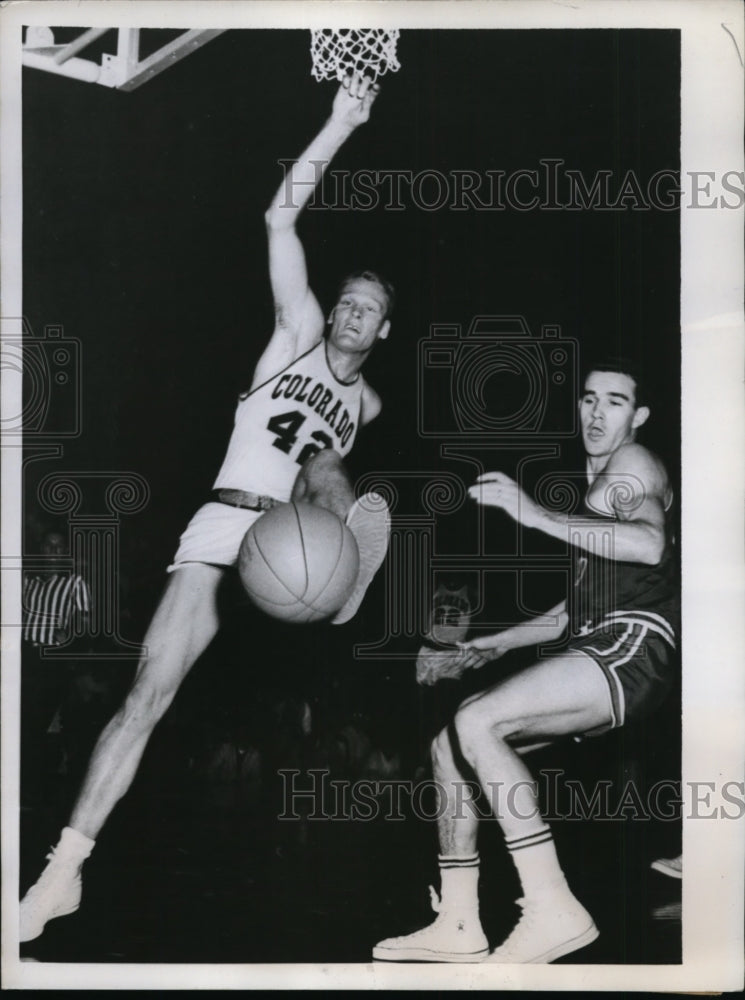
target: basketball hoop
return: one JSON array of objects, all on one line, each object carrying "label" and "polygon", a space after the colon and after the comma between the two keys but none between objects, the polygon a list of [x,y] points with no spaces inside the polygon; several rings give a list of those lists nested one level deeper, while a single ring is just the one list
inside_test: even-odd
[{"label": "basketball hoop", "polygon": [[340,81],[351,72],[370,77],[374,82],[388,71],[396,72],[401,67],[395,53],[400,30],[368,29],[320,29],[311,31],[312,74],[316,80],[335,79]]}]

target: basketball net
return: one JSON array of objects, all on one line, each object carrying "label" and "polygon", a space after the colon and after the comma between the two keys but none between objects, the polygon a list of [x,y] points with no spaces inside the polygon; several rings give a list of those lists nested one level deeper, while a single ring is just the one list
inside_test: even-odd
[{"label": "basketball net", "polygon": [[401,66],[396,56],[396,47],[400,30],[368,29],[319,29],[311,31],[312,74],[316,80],[333,79],[341,80],[350,72],[366,75],[374,81],[388,71],[396,72]]}]

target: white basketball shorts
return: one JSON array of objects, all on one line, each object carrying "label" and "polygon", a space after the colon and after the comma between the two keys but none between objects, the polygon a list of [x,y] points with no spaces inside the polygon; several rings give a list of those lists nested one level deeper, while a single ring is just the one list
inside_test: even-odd
[{"label": "white basketball shorts", "polygon": [[263,512],[234,507],[218,502],[208,502],[197,511],[180,537],[180,543],[172,564],[166,569],[169,573],[177,569],[183,564],[195,562],[228,567],[236,564],[242,540],[252,524],[261,516]]}]

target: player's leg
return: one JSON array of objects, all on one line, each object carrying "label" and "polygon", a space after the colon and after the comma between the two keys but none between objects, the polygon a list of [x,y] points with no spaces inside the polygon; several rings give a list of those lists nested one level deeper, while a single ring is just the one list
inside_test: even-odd
[{"label": "player's leg", "polygon": [[172,574],[144,641],[145,651],[131,688],[122,706],[105,728],[97,743],[69,822],[41,877],[24,898],[21,905],[21,941],[31,940],[41,933],[47,920],[78,909],[81,893],[80,868],[92,849],[95,838],[114,807],[130,786],[152,731],[168,707],[191,666],[211,642],[218,628],[217,591],[224,572],[218,567],[193,563],[183,565]]},{"label": "player's leg", "polygon": [[[548,962],[588,943],[598,935],[592,919],[571,894],[558,861],[551,834],[540,813],[535,782],[514,744],[534,743],[564,735],[589,731],[607,724],[612,716],[607,682],[597,665],[585,655],[570,653],[536,664],[462,704],[451,727],[439,735],[433,745],[434,776],[442,798],[439,825],[441,866],[477,866],[476,841],[477,807],[468,805],[461,760],[477,775],[480,788],[501,826],[523,887],[524,918],[504,945],[497,949],[489,960],[507,962]],[[432,960],[451,961],[460,926],[473,925],[479,907],[476,881],[460,876],[459,892],[448,899],[448,920],[439,917],[437,939],[432,946]],[[383,942],[375,948],[374,957],[405,961],[406,937]],[[440,930],[450,933],[446,943]]]},{"label": "player's leg", "polygon": [[490,955],[489,962],[550,962],[593,941],[598,933],[591,916],[571,893],[558,860],[551,832],[540,813],[535,780],[513,745],[589,731],[609,724],[613,715],[608,682],[596,663],[584,654],[569,651],[562,656],[543,661],[510,678],[492,690],[469,700],[458,710],[453,728],[460,751],[477,775],[484,792],[490,799],[521,882],[523,915],[511,935]]},{"label": "player's leg", "polygon": [[316,504],[332,511],[344,521],[355,500],[354,489],[341,456],[332,449],[322,449],[306,461],[300,469],[294,484],[291,496],[292,502],[303,501]]},{"label": "player's leg", "polygon": [[489,962],[549,962],[593,941],[598,933],[591,917],[571,893],[559,863],[551,832],[540,813],[535,780],[513,745],[595,730],[609,724],[613,714],[607,679],[589,655],[570,651],[559,657],[545,660],[512,677],[490,691],[469,700],[459,709],[452,728],[461,753],[477,775],[484,792],[490,799],[521,882],[523,915],[510,937],[491,954]]},{"label": "player's leg", "polygon": [[169,706],[187,673],[214,637],[218,629],[217,592],[225,571],[218,567],[194,563],[183,565],[172,574],[144,640],[145,651],[131,688],[122,706],[104,730],[94,750],[89,767],[70,820],[71,827],[94,839],[116,803],[130,786],[152,731]]},{"label": "player's leg", "polygon": [[341,457],[331,449],[324,449],[313,456],[302,466],[293,488],[291,500],[311,502],[331,510],[345,522],[356,539],[360,557],[360,566],[356,583],[347,601],[331,621],[335,624],[343,624],[354,616],[376,572],[385,558],[390,534],[390,514],[384,499],[377,493],[368,493],[356,500],[353,487]]},{"label": "player's leg", "polygon": [[432,744],[433,775],[439,798],[437,814],[438,818],[440,895],[430,886],[431,905],[437,916],[433,923],[414,933],[381,941],[373,949],[373,960],[382,961],[481,962],[489,955],[488,942],[480,922],[478,893],[479,859],[477,848],[478,816],[474,802],[475,793],[473,777],[468,778],[454,756],[447,730],[443,730]]}]

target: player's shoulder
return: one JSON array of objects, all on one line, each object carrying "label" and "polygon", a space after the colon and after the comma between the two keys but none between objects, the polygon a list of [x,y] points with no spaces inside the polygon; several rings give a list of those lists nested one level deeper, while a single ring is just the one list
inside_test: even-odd
[{"label": "player's shoulder", "polygon": [[382,408],[382,400],[378,393],[363,378],[361,397],[361,402],[362,406],[361,413],[361,423],[365,425],[378,416]]},{"label": "player's shoulder", "polygon": [[604,471],[610,477],[626,477],[637,482],[648,496],[656,495],[666,499],[670,489],[668,474],[662,461],[655,453],[645,446],[635,441],[620,446],[613,454]]},{"label": "player's shoulder", "polygon": [[308,354],[322,342],[322,328],[306,328],[300,333],[277,324],[268,342],[255,365],[251,387],[251,391],[271,380],[301,358]]},{"label": "player's shoulder", "polygon": [[658,456],[647,447],[637,442],[630,442],[622,445],[614,451],[606,467],[606,472],[634,472],[661,475],[665,476],[665,468]]}]

